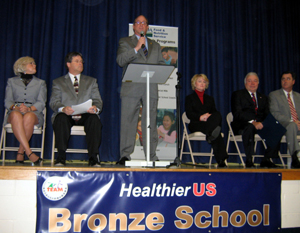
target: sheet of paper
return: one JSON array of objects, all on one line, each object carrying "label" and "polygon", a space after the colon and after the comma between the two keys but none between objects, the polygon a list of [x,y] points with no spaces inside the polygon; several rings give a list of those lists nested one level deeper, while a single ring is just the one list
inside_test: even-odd
[{"label": "sheet of paper", "polygon": [[74,111],[75,112],[71,115],[84,114],[82,113],[87,113],[87,111],[92,105],[92,99],[87,100],[86,102],[76,105],[72,105],[71,107]]}]

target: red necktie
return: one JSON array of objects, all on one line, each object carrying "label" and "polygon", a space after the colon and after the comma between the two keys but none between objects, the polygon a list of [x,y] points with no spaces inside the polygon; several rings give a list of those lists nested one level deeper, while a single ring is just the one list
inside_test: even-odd
[{"label": "red necktie", "polygon": [[258,109],[255,97],[254,93],[251,93],[253,102],[254,102],[255,110],[256,115],[257,113],[257,111]]},{"label": "red necktie", "polygon": [[74,83],[74,89],[76,93],[77,94],[78,94],[79,84],[78,85],[78,80],[76,76],[74,76],[74,80],[75,78]]},{"label": "red necktie", "polygon": [[289,105],[291,113],[291,114],[293,121],[297,121],[298,120],[298,116],[294,106],[291,100],[290,95],[288,92],[287,97],[287,98]]}]

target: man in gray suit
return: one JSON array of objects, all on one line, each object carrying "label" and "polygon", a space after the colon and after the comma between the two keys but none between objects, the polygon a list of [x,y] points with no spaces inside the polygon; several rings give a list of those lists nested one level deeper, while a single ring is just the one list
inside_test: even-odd
[{"label": "man in gray suit", "polygon": [[[140,103],[142,102],[143,106],[142,117],[142,127],[143,141],[147,141],[146,128],[146,85],[143,83],[138,83],[122,82],[121,95],[122,105],[121,110],[120,155],[121,159],[116,163],[119,164],[124,165],[126,160],[131,160],[130,154],[134,151],[137,124],[139,115]],[[119,40],[119,44],[116,61],[120,67],[123,67],[123,73],[124,76],[127,66],[131,63],[165,64],[162,57],[160,46],[158,43],[146,37],[146,33],[149,27],[148,25],[148,21],[142,14],[135,19],[133,26],[134,35],[122,38]],[[156,154],[156,150],[158,139],[156,125],[157,106],[158,96],[158,88],[157,84],[150,84],[150,126],[151,130],[150,135],[150,160],[153,161],[159,160]],[[146,153],[146,143],[143,143],[144,151]]]},{"label": "man in gray suit", "polygon": [[[99,151],[101,140],[101,132],[102,126],[99,115],[102,110],[103,105],[96,79],[82,74],[83,68],[83,59],[81,54],[77,52],[71,52],[66,55],[65,62],[66,66],[69,71],[66,75],[58,78],[53,81],[52,92],[49,105],[54,112],[52,116],[52,122],[55,135],[55,144],[58,151],[58,155],[54,165],[65,165],[66,156],[65,152],[68,146],[71,128],[74,125],[83,125],[86,133],[86,139],[88,148],[89,160],[89,166],[100,166]],[[73,116],[74,111],[71,106],[83,103],[92,98],[92,106],[88,109],[86,113]]]},{"label": "man in gray suit", "polygon": [[292,90],[295,83],[295,73],[288,71],[283,73],[281,77],[281,81],[282,89],[274,91],[269,94],[270,107],[270,111],[273,115],[286,129],[286,139],[289,151],[292,157],[291,168],[300,168],[300,163],[298,159],[298,153],[300,152],[300,148],[299,144],[297,140],[297,135],[300,134],[300,123],[299,119],[300,115],[300,94]]}]

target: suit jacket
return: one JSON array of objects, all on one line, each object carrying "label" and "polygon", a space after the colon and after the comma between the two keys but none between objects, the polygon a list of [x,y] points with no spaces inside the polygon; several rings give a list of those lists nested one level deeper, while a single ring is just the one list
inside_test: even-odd
[{"label": "suit jacket", "polygon": [[[116,58],[117,64],[121,67],[123,67],[123,71],[122,76],[123,77],[126,71],[127,67],[130,63],[158,64],[165,64],[165,63],[162,57],[160,46],[158,43],[148,38],[147,37],[148,47],[148,53],[147,58],[144,54],[143,50],[141,48],[136,54],[134,49],[138,42],[136,35],[131,35],[133,36],[121,38],[119,41],[119,45],[117,53],[117,60]],[[146,87],[145,83],[137,83],[123,82],[121,89],[121,96],[139,97],[146,93]],[[150,97],[158,99],[158,89],[157,84],[150,84]]]},{"label": "suit jacket", "polygon": [[254,120],[258,122],[263,122],[263,121],[269,113],[269,109],[268,100],[267,96],[263,95],[262,93],[256,92],[257,98],[257,103],[258,107],[257,114],[255,114],[255,107],[251,96],[247,90],[248,89],[244,89],[233,92],[231,99],[231,106],[233,117],[233,121],[231,125],[235,133],[242,129],[247,125],[249,121]]},{"label": "suit jacket", "polygon": [[[285,127],[291,122],[291,114],[289,106],[286,95],[285,94],[283,89],[279,89],[279,90],[274,91],[269,94],[270,107],[270,111],[275,118]],[[293,91],[293,95],[294,105],[299,118],[300,116],[300,94],[297,92]]]},{"label": "suit jacket", "polygon": [[56,115],[58,114],[58,109],[62,107],[80,104],[88,100],[88,99],[92,99],[92,105],[95,105],[101,112],[103,104],[96,79],[82,74],[81,73],[79,86],[78,95],[75,92],[74,87],[70,79],[69,73],[65,75],[54,80],[53,79],[52,92],[49,105],[54,112],[51,119],[53,124]]},{"label": "suit jacket", "polygon": [[[43,115],[42,111],[44,110],[47,98],[47,89],[45,81],[34,76],[30,82],[26,87],[23,82],[19,76],[13,77],[8,79],[7,83],[4,104],[5,102],[5,108],[8,109],[8,116],[11,111],[9,108],[14,104],[17,103],[20,105],[23,101],[27,107],[34,106],[36,107],[37,111],[33,111],[37,116],[39,120],[38,126],[41,126],[43,123]],[[7,118],[3,120],[6,125]]]},{"label": "suit jacket", "polygon": [[189,118],[192,123],[194,121],[199,122],[200,116],[206,113],[212,113],[217,111],[216,108],[214,98],[204,93],[203,98],[203,105],[199,98],[196,92],[193,92],[193,93],[187,96],[185,100],[185,109],[187,117]]}]

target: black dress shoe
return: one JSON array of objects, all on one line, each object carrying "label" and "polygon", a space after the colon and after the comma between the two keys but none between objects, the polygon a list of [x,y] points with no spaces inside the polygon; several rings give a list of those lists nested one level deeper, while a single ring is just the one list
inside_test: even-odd
[{"label": "black dress shoe", "polygon": [[24,160],[16,160],[15,163],[18,164],[24,164]]},{"label": "black dress shoe", "polygon": [[[20,153],[18,153],[17,152],[17,157],[15,162],[15,163],[20,164],[24,164],[24,154]],[[17,158],[19,157],[22,157],[22,160],[18,160]],[[22,155],[20,156],[18,156],[18,155]]]},{"label": "black dress shoe", "polygon": [[226,167],[226,165],[225,160],[220,160],[218,163],[218,167]]},{"label": "black dress shoe", "polygon": [[246,167],[248,168],[255,167],[255,166],[251,159],[248,160],[247,158],[246,163]]},{"label": "black dress shoe", "polygon": [[260,164],[260,167],[275,168],[279,166],[276,165],[268,159],[264,159],[266,160],[262,160]]},{"label": "black dress shoe", "polygon": [[122,157],[116,164],[123,165],[125,165],[125,162],[130,160],[126,157]]},{"label": "black dress shoe", "polygon": [[93,160],[89,160],[89,166],[92,167],[101,167],[100,162],[95,161]]},{"label": "black dress shoe", "polygon": [[66,165],[66,161],[62,159],[57,159],[54,164],[56,166],[65,166]]},{"label": "black dress shoe", "polygon": [[35,162],[32,163],[35,165],[40,165],[43,159],[42,158],[38,158]]},{"label": "black dress shoe", "polygon": [[291,168],[300,168],[300,163],[298,159],[293,159],[291,164]]},{"label": "black dress shoe", "polygon": [[210,143],[216,139],[219,135],[221,131],[221,127],[219,126],[218,126],[211,132],[213,133],[208,134],[206,137],[207,142]]}]

